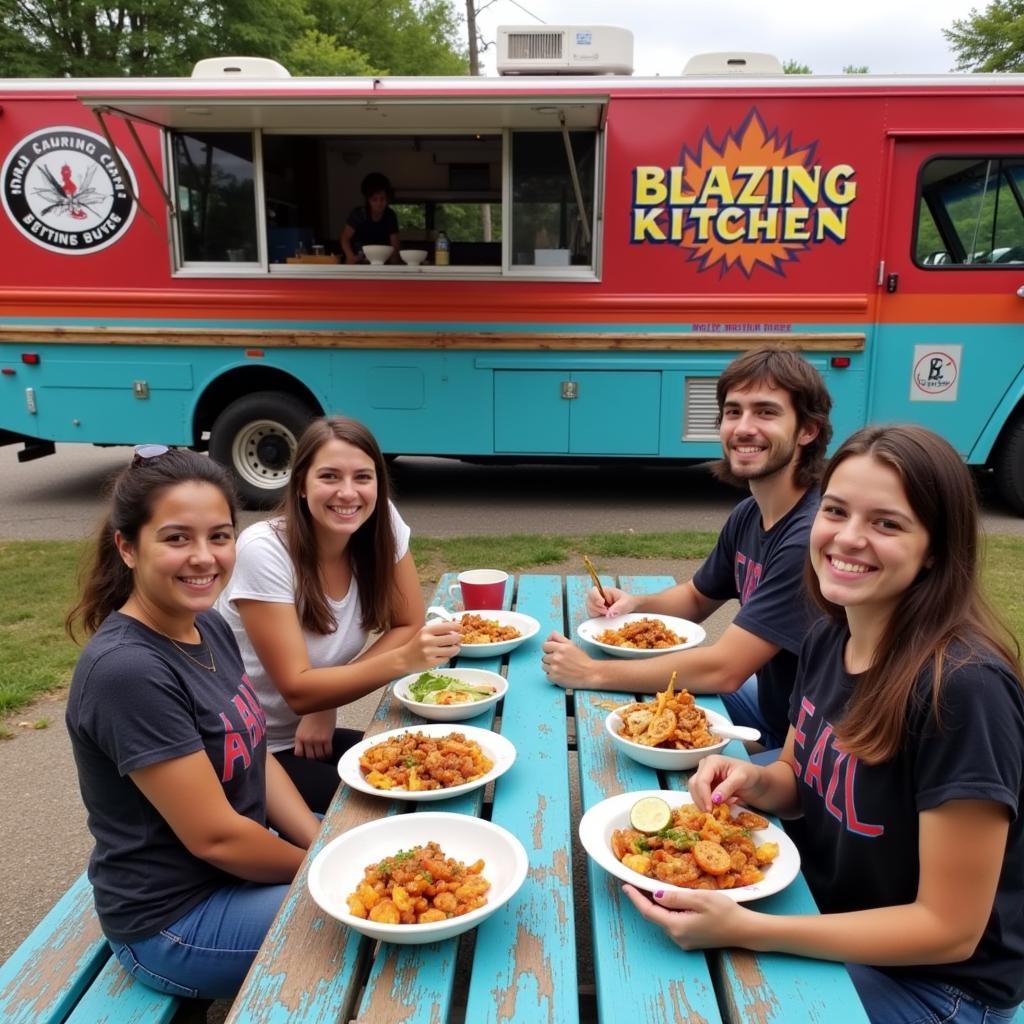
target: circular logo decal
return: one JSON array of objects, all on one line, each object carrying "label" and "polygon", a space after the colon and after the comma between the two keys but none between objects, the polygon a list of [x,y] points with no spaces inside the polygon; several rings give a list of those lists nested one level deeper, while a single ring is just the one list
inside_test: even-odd
[{"label": "circular logo decal", "polygon": [[135,214],[136,183],[132,170],[119,150],[117,160],[107,141],[98,134],[73,127],[52,127],[34,133],[21,140],[9,154],[0,173],[0,193],[5,211],[18,229],[34,243],[52,252],[77,255],[92,253],[108,247],[127,230]]},{"label": "circular logo decal", "polygon": [[950,353],[937,350],[924,354],[916,363],[913,374],[914,385],[922,392],[928,394],[940,394],[949,390],[955,384],[958,374],[957,364]]}]

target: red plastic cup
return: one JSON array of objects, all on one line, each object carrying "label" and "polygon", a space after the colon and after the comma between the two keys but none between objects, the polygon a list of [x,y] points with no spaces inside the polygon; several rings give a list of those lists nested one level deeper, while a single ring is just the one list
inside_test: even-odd
[{"label": "red plastic cup", "polygon": [[461,590],[463,608],[468,611],[489,609],[494,610],[503,608],[504,596],[508,574],[500,570],[486,569],[464,571],[457,576],[458,583],[450,585],[449,594],[454,600],[456,588]]}]

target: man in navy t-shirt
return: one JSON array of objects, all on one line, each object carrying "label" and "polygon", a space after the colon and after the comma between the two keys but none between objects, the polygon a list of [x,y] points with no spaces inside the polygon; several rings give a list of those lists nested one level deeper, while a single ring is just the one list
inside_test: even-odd
[{"label": "man in navy t-shirt", "polygon": [[832,402],[820,374],[798,352],[767,346],[734,359],[718,380],[717,390],[723,458],[716,468],[716,476],[750,489],[751,494],[731,513],[710,556],[691,580],[653,595],[631,595],[616,588],[604,588],[611,603],[607,608],[595,588],[587,597],[590,615],[644,612],[669,614],[700,623],[729,599],[738,599],[741,609],[716,643],[640,660],[593,660],[560,633],[553,633],[543,645],[545,671],[553,683],[568,687],[654,693],[663,690],[675,670],[678,684],[695,693],[720,693],[734,722],[759,728],[765,748],[781,747],[788,728],[788,705],[800,647],[815,615],[804,591],[803,577],[810,527],[817,505],[817,486],[831,432],[829,417]]}]

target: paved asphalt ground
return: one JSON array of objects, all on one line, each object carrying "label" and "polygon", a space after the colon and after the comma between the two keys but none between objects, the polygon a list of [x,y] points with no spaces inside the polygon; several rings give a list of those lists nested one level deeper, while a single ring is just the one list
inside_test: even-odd
[{"label": "paved asphalt ground", "polygon": [[[737,498],[737,493],[713,482],[704,468],[643,467],[608,464],[601,466],[471,466],[442,459],[399,459],[393,468],[401,511],[415,533],[425,536],[492,535],[519,533],[655,532],[686,529],[718,530]],[[7,957],[84,867],[91,847],[63,722],[63,701],[47,700],[13,720],[16,738],[0,744],[0,858],[7,895],[0,903],[0,962]],[[17,464],[14,445],[0,450],[0,539],[72,539],[89,536],[102,509],[102,483],[128,461],[128,449],[67,445],[55,456],[23,465]],[[985,522],[988,532],[1024,534],[1024,524],[992,499],[986,502]],[[609,572],[665,572],[685,579],[693,566],[630,563],[601,566]],[[343,722],[362,728],[378,699],[373,695],[344,710]],[[42,729],[18,727],[18,721],[33,722],[45,718],[50,724]],[[711,623],[712,636],[728,621],[723,608],[721,621]],[[246,524],[257,516],[246,514]]]}]

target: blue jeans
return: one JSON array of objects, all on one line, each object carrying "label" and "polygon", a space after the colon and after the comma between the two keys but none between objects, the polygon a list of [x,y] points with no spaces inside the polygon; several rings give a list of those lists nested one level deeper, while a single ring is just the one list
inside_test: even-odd
[{"label": "blue jeans", "polygon": [[760,764],[771,763],[778,759],[779,752],[785,741],[785,736],[779,736],[774,733],[762,715],[758,701],[758,685],[756,675],[751,675],[737,691],[727,694],[722,694],[722,699],[730,718],[734,724],[756,728],[761,732],[761,744],[766,748],[763,752],[751,755],[751,761]]},{"label": "blue jeans", "polygon": [[288,885],[241,883],[220,889],[156,935],[129,943],[110,941],[114,954],[127,972],[148,986],[163,992],[187,998],[218,999],[233,997],[237,992],[288,890]]},{"label": "blue jeans", "polygon": [[845,964],[872,1024],[996,1024],[1013,1021],[1018,1008],[1000,1009],[987,1006],[974,1000],[952,985],[892,976],[872,967],[854,964]]}]

